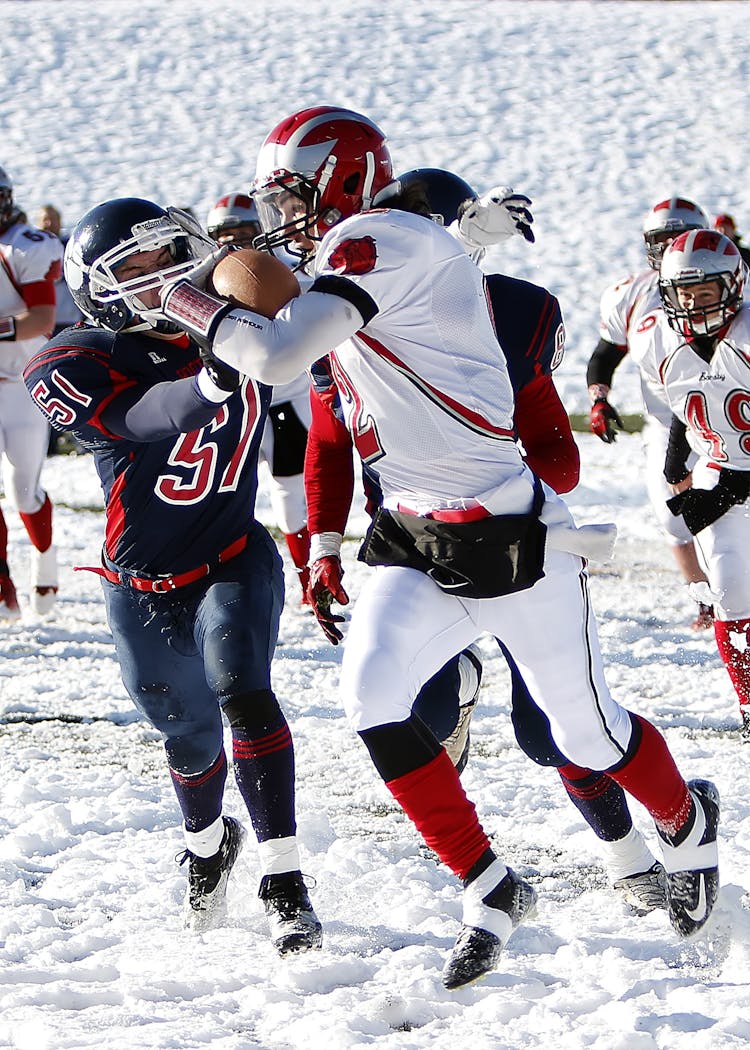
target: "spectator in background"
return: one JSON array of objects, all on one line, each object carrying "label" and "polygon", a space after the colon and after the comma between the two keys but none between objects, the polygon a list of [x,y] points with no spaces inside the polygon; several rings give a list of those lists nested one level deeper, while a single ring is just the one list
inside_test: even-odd
[{"label": "spectator in background", "polygon": [[[65,328],[81,320],[82,316],[69,291],[62,274],[55,283],[56,301],[57,301],[56,320],[53,335],[57,334]],[[50,232],[56,236],[65,247],[68,239],[68,232],[62,229],[61,213],[53,204],[45,204],[37,212],[34,224],[39,230]]]},{"label": "spectator in background", "polygon": [[746,265],[750,266],[750,248],[742,243],[742,236],[737,230],[736,224],[732,215],[727,213],[719,213],[714,220],[714,229],[730,239],[738,249],[743,260]]}]

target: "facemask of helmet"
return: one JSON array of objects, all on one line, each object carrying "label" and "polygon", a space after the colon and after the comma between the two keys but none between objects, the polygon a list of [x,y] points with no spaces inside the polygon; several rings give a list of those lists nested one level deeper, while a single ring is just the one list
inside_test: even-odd
[{"label": "facemask of helmet", "polygon": [[283,246],[292,254],[305,258],[314,254],[317,244],[336,223],[350,216],[369,209],[378,193],[392,181],[392,164],[384,135],[371,120],[355,112],[334,107],[319,107],[294,113],[271,131],[260,149],[254,186],[254,194],[263,233],[256,241],[256,247],[268,250]]},{"label": "facemask of helmet", "polygon": [[[180,277],[187,277],[211,251],[215,250],[215,245],[192,216],[178,209],[164,209],[149,201],[136,198],[121,198],[101,204],[87,212],[76,225],[69,238],[64,257],[64,275],[73,299],[86,318],[95,324],[113,331],[155,330],[168,335],[179,330],[163,316],[159,308],[149,307],[143,297],[144,293],[162,288]],[[138,253],[158,251],[164,249],[165,265],[149,273],[124,281],[118,274],[125,260]]]},{"label": "facemask of helmet", "polygon": [[229,243],[244,247],[252,247],[254,240],[262,233],[257,208],[253,199],[247,194],[235,193],[220,198],[208,214],[206,225],[209,236],[220,244]]},{"label": "facemask of helmet", "polygon": [[648,262],[652,269],[658,270],[667,244],[681,233],[694,229],[707,229],[709,225],[706,213],[695,203],[684,198],[673,197],[657,203],[649,212],[644,221],[643,232]]},{"label": "facemask of helmet", "polygon": [[[680,235],[665,249],[660,270],[659,287],[664,310],[671,327],[681,334],[697,337],[714,335],[728,325],[742,306],[746,269],[738,250],[731,240],[715,231],[697,230]],[[678,289],[699,285],[707,282],[716,283],[716,301],[686,307],[680,301]]]}]

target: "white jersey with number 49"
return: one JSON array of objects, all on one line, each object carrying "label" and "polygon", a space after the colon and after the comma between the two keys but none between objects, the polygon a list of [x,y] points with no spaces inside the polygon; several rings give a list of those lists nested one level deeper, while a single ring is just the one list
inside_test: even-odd
[{"label": "white jersey with number 49", "polygon": [[725,337],[717,345],[710,362],[703,360],[685,339],[670,329],[664,317],[654,330],[654,356],[662,359],[659,371],[668,402],[672,410],[687,426],[687,438],[694,451],[712,465],[750,471],[750,308],[744,306],[732,322]]},{"label": "white jersey with number 49", "polygon": [[398,211],[376,211],[357,215],[335,226],[325,237],[315,258],[314,287],[324,292],[326,283],[344,279],[350,289],[344,296],[370,317],[359,331],[331,353],[332,369],[341,397],[347,424],[363,461],[378,473],[387,506],[402,502],[421,512],[465,498],[478,498],[495,513],[526,511],[530,498],[529,479],[513,437],[513,395],[506,365],[492,324],[482,274],[450,234],[429,219]]}]

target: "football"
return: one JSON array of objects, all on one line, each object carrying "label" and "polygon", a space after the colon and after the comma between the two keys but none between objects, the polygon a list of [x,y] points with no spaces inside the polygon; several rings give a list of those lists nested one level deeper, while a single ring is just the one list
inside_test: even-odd
[{"label": "football", "polygon": [[207,290],[241,307],[245,307],[268,318],[274,317],[278,311],[292,299],[300,294],[300,286],[294,273],[283,263],[273,255],[250,248],[244,248],[229,253],[218,262],[207,283]]}]

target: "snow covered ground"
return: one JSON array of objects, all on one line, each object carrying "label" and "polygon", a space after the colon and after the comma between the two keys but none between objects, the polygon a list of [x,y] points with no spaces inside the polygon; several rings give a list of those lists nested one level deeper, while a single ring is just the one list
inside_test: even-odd
[{"label": "snow covered ground", "polygon": [[[714,778],[722,794],[722,894],[709,930],[694,942],[677,942],[663,913],[636,919],[613,897],[590,834],[551,773],[532,765],[516,748],[509,722],[506,668],[491,638],[481,640],[486,672],[465,782],[500,853],[539,890],[538,916],[514,934],[498,971],[478,985],[450,995],[440,984],[441,965],[458,929],[461,901],[452,875],[436,864],[394,805],[341,714],[335,691],[341,652],[328,646],[310,614],[299,609],[292,571],[273,678],[296,738],[302,859],[326,933],[323,952],[281,962],[267,941],[252,847],[237,862],[226,927],[197,937],[180,929],[184,873],[173,860],[182,848],[179,815],[156,734],[135,715],[119,681],[97,579],[72,567],[96,564],[103,531],[101,496],[89,457],[50,458],[43,478],[54,501],[62,568],[60,601],[52,618],[2,626],[0,634],[0,1046],[22,1050],[275,1050],[331,1048],[524,1050],[554,1046],[562,1050],[734,1050],[750,1041],[750,814],[747,749],[738,742],[736,701],[711,636],[687,630],[693,609],[652,520],[646,497],[640,436],[624,434],[613,448],[581,434],[582,482],[568,499],[579,521],[615,520],[621,530],[615,561],[592,571],[592,589],[611,686],[618,697],[661,727],[685,775]],[[642,263],[639,223],[651,203],[675,189],[749,224],[746,85],[750,6],[736,3],[428,2],[310,0],[298,8],[247,5],[244,0],[108,2],[1,0],[0,89],[1,163],[15,179],[17,200],[30,211],[52,199],[69,221],[102,198],[133,193],[206,212],[217,196],[246,184],[263,134],[285,113],[309,102],[342,102],[374,116],[389,134],[400,169],[422,164],[451,166],[481,188],[506,180],[535,198],[538,245],[515,244],[488,262],[550,286],[560,296],[571,339],[557,382],[571,412],[585,407],[584,366],[596,339],[597,296],[607,281]],[[26,545],[17,516],[4,502],[10,528],[10,554],[23,602],[28,581]],[[349,591],[355,596],[366,569],[354,561],[365,515],[358,507],[344,551]],[[626,364],[615,380],[623,410],[638,409],[635,378]],[[655,848],[655,835],[645,812],[633,804],[634,818]],[[243,813],[230,777],[227,808]],[[264,491],[258,516],[273,525]]]}]

